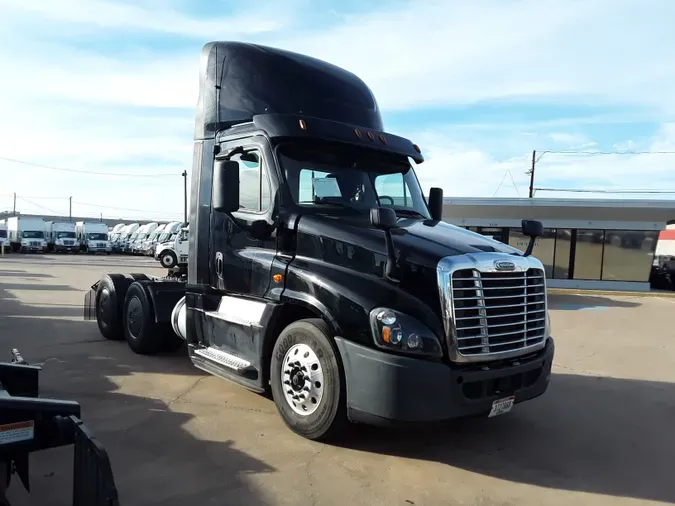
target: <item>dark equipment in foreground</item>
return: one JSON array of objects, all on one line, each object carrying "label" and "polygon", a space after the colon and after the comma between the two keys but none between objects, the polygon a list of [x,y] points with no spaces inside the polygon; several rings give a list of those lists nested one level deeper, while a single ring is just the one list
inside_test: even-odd
[{"label": "dark equipment in foreground", "polygon": [[29,365],[21,356],[14,348],[11,362],[0,362],[0,506],[10,505],[6,495],[15,473],[30,493],[29,467],[29,453],[69,445],[74,445],[74,459],[72,501],[73,506],[119,506],[118,496],[107,452],[92,435],[80,419],[80,405],[73,401],[39,398],[39,366]]}]

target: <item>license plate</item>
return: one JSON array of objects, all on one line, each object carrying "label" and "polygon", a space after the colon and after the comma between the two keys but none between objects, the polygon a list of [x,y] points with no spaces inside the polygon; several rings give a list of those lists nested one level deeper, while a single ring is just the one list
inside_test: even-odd
[{"label": "license plate", "polygon": [[515,396],[511,396],[504,398],[495,400],[492,404],[492,408],[488,416],[488,417],[492,417],[507,413],[512,409],[515,400]]}]

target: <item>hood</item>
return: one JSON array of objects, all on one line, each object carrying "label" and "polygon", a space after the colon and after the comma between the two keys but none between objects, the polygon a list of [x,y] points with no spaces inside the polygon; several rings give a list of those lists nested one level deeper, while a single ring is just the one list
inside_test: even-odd
[{"label": "hood", "polygon": [[[398,256],[405,261],[411,261],[435,268],[439,260],[446,256],[454,256],[468,253],[491,252],[522,255],[521,251],[503,243],[448,223],[408,218],[398,220],[399,228],[392,231],[392,237]],[[303,215],[298,224],[298,248],[313,243],[308,237],[319,237],[324,244],[328,241],[351,246],[358,249],[364,249],[374,254],[386,255],[384,232],[376,229],[362,216],[357,217],[328,215]],[[313,257],[322,257],[321,253],[317,251],[301,253],[297,253]]]},{"label": "hood", "polygon": [[[495,252],[522,255],[521,251],[495,240],[444,222],[406,218],[398,220],[399,228],[392,231],[392,237],[398,261],[401,268],[399,288],[426,304],[440,315],[436,269],[439,261],[442,257],[483,252]],[[383,276],[386,259],[385,235],[383,231],[374,229],[365,216],[302,215],[297,224],[297,255],[310,259],[315,259],[325,264],[334,265],[379,277]]]}]

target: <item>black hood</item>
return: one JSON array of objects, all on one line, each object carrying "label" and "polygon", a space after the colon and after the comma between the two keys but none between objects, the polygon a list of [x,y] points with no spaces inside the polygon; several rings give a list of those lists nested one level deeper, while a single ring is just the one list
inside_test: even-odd
[{"label": "black hood", "polygon": [[[486,237],[443,222],[407,218],[398,220],[399,228],[391,232],[399,268],[399,283],[385,282],[390,288],[384,289],[381,283],[369,284],[369,276],[383,281],[386,262],[386,246],[384,232],[373,228],[366,216],[305,214],[297,222],[296,258],[294,262],[299,269],[317,274],[322,280],[318,284],[332,287],[339,286],[363,300],[355,307],[366,307],[369,299],[374,303],[397,300],[395,305],[419,317],[429,310],[436,315],[433,321],[425,317],[426,324],[439,324],[443,319],[438,288],[437,266],[440,258],[470,253],[491,252],[522,254],[519,250]],[[311,293],[318,293],[322,290],[308,282],[294,289]],[[355,306],[343,301],[339,311],[349,313]]]},{"label": "black hood", "polygon": [[[392,237],[397,254],[402,263],[413,262],[434,269],[440,259],[446,256],[454,256],[468,253],[489,252],[501,252],[509,254],[523,254],[520,250],[468,230],[443,222],[407,218],[399,220],[399,228],[392,231]],[[330,243],[364,250],[377,255],[386,256],[384,232],[376,229],[362,216],[304,215],[299,222],[298,229],[299,247],[310,244],[302,239],[308,235],[321,238],[321,242],[325,247]],[[317,251],[297,252],[301,254],[313,257],[322,255]]]}]

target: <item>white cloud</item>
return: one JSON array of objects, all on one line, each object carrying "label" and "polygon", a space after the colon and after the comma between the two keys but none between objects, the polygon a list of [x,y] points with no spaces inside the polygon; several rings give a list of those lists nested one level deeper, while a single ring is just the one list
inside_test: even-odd
[{"label": "white cloud", "polygon": [[[511,176],[521,194],[527,194],[527,171],[532,149],[598,149],[597,141],[583,126],[646,120],[665,124],[661,132],[651,141],[615,138],[613,149],[675,150],[675,91],[669,84],[675,75],[671,62],[675,36],[669,24],[675,15],[675,3],[659,1],[597,0],[562,2],[551,0],[481,1],[422,0],[380,6],[377,11],[338,17],[333,25],[304,23],[307,0],[294,0],[281,8],[271,0],[263,0],[238,10],[213,7],[216,17],[200,18],[181,12],[175,3],[154,1],[54,0],[48,2],[0,1],[0,69],[0,156],[71,168],[119,172],[178,173],[191,163],[193,112],[197,96],[199,49],[210,39],[244,39],[311,54],[354,71],[372,87],[381,106],[388,111],[508,101],[527,104],[618,105],[636,112],[604,112],[593,117],[543,119],[496,126],[489,121],[437,129],[434,135],[422,126],[411,126],[408,133],[424,148],[428,161],[418,168],[424,186],[443,185],[447,195],[492,195],[503,179],[498,196],[516,195]],[[157,180],[101,178],[23,167],[0,161],[5,183],[0,190],[0,208],[11,206],[11,192],[40,197],[76,195],[75,200],[178,214],[182,211],[181,177]],[[546,153],[538,164],[536,181],[608,187],[655,187],[671,178],[673,155],[583,157]],[[99,39],[123,41],[120,50],[113,53]],[[170,50],[157,45],[158,37],[173,37]],[[143,41],[144,36],[155,37],[153,45]]]},{"label": "white cloud", "polygon": [[204,19],[196,19],[183,14],[171,7],[170,2],[136,2],[147,5],[136,5],[104,0],[57,0],[38,2],[26,2],[22,0],[0,0],[0,6],[6,14],[28,14],[32,17],[45,18],[53,22],[65,22],[71,24],[77,24],[93,32],[102,28],[108,28],[147,31],[200,38],[239,37],[279,30],[285,25],[284,11],[268,9],[252,8],[253,12],[231,16],[224,16],[216,10],[215,15]]},{"label": "white cloud", "polygon": [[[675,160],[675,124],[665,124],[654,138],[644,145],[633,145],[634,154],[591,154],[557,153],[544,150],[538,152],[535,167],[535,188],[588,189],[607,191],[626,190],[675,190],[675,175],[671,169]],[[529,177],[526,173],[531,168],[531,152],[501,160],[496,159],[484,151],[461,144],[438,144],[444,136],[437,134],[420,133],[416,137],[425,147],[423,153],[428,160],[417,167],[418,176],[426,193],[431,186],[441,186],[446,196],[465,196],[492,197],[499,188],[497,196],[503,197],[528,196]],[[555,192],[541,190],[534,194],[539,197],[598,197],[598,194]],[[632,194],[632,198],[672,198],[671,194]],[[610,194],[606,197],[616,197],[618,194]],[[588,152],[598,151],[591,148]]]}]

